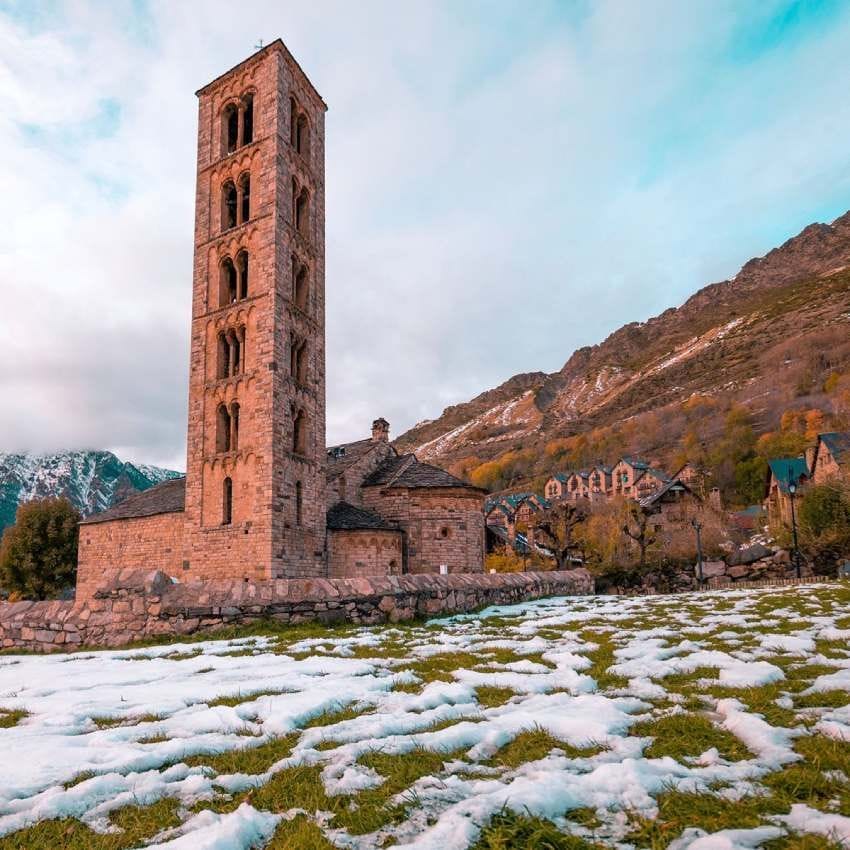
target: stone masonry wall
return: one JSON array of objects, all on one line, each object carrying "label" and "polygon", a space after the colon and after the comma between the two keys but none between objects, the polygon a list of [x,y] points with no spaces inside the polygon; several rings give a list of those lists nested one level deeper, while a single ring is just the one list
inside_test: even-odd
[{"label": "stone masonry wall", "polygon": [[400,574],[403,560],[402,543],[403,534],[399,531],[363,529],[353,530],[333,530],[328,532],[328,573],[331,578],[375,577]]},{"label": "stone masonry wall", "polygon": [[593,577],[584,569],[562,572],[454,575],[387,576],[380,578],[329,579],[283,579],[249,582],[230,579],[175,585],[165,573],[125,570],[85,602],[34,602],[0,603],[0,648],[52,651],[88,646],[119,646],[142,638],[161,635],[178,636],[231,624],[247,624],[266,618],[293,624],[308,621],[372,624],[408,620],[416,617],[469,611],[491,604],[507,604],[554,595],[581,595],[594,593]]},{"label": "stone masonry wall", "polygon": [[184,512],[175,512],[145,517],[121,519],[98,523],[83,523],[80,527],[76,596],[79,601],[90,598],[99,586],[115,574],[115,564],[134,570],[160,570],[174,576],[181,575],[183,552]]},{"label": "stone masonry wall", "polygon": [[389,520],[396,522],[407,533],[407,550],[406,571],[411,574],[439,573],[440,565],[446,565],[450,573],[477,573],[483,571],[484,545],[484,519],[481,493],[475,490],[424,488],[419,489],[367,487],[363,489],[363,502],[369,508]]}]

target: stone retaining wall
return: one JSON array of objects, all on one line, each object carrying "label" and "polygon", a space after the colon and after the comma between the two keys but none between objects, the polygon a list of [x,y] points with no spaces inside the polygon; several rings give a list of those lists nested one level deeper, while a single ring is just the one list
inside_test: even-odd
[{"label": "stone retaining wall", "polygon": [[507,604],[554,595],[581,595],[594,593],[593,577],[584,569],[560,572],[487,574],[413,575],[349,579],[286,579],[252,582],[229,580],[176,584],[161,571],[126,570],[83,602],[34,602],[0,603],[0,648],[50,651],[88,646],[120,646],[145,637],[161,635],[182,635],[232,624],[251,623],[265,618],[291,624],[309,621],[373,624],[470,611],[490,604]]}]

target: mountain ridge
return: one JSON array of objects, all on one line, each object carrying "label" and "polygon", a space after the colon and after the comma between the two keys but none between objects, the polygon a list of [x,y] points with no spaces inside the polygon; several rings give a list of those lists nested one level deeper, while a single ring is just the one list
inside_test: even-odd
[{"label": "mountain ridge", "polygon": [[31,499],[64,496],[85,516],[104,510],[127,497],[171,478],[179,477],[181,473],[154,466],[123,461],[111,452],[102,450],[73,450],[46,454],[20,453],[0,453],[0,532],[13,523],[18,504]]},{"label": "mountain ridge", "polygon": [[[793,383],[794,361],[807,359],[818,345],[818,337],[840,325],[846,337],[850,328],[850,215],[848,211],[830,224],[813,223],[761,257],[750,259],[733,278],[705,285],[677,307],[671,307],[643,322],[628,322],[598,343],[575,350],[556,373],[523,372],[465,402],[449,406],[438,418],[418,424],[395,440],[396,447],[461,471],[473,461],[493,459],[505,451],[542,445],[549,440],[571,436],[684,403],[694,394],[723,395],[746,403],[747,387],[763,378],[773,380],[783,370],[788,373],[767,402],[753,405],[755,415],[770,420],[777,403],[794,401],[788,387]],[[843,367],[850,354],[840,339],[828,345],[834,362],[824,366]],[[800,352],[783,352],[783,333],[798,341]],[[669,453],[681,435],[671,435],[672,440],[652,448]],[[796,399],[817,392],[815,379]]]}]

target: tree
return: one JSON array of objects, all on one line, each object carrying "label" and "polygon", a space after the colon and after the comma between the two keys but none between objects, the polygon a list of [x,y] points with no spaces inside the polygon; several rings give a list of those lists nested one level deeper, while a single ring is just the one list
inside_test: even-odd
[{"label": "tree", "polygon": [[587,509],[583,504],[570,502],[557,502],[548,510],[541,514],[535,525],[535,540],[542,545],[551,550],[559,570],[567,569],[573,556],[581,551],[581,541],[576,529],[586,520],[588,513]]},{"label": "tree", "polygon": [[18,592],[26,598],[43,599],[49,598],[74,583],[76,573],[79,513],[66,498],[50,498],[22,503],[17,510],[15,524],[5,530],[0,547],[0,581],[7,590]]},{"label": "tree", "polygon": [[649,521],[651,513],[635,502],[626,502],[625,521],[622,528],[623,533],[637,545],[639,554],[638,566],[642,567],[646,565],[648,549],[656,543],[657,537],[650,528]]},{"label": "tree", "polygon": [[816,561],[831,562],[850,554],[850,486],[847,481],[838,479],[818,485],[811,484],[806,487],[799,505],[798,515],[801,546]]}]

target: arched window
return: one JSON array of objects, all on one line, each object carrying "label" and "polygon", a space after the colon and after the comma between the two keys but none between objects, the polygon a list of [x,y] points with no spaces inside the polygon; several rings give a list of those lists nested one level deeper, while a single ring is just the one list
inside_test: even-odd
[{"label": "arched window", "polygon": [[306,310],[308,299],[308,274],[306,265],[301,265],[294,274],[293,295],[295,306],[302,310]]},{"label": "arched window", "polygon": [[240,300],[248,297],[249,265],[249,257],[247,251],[243,250],[237,254],[236,261],[236,270],[238,274],[238,297]]},{"label": "arched window", "polygon": [[234,303],[237,299],[237,273],[231,258],[226,258],[221,262],[220,275],[219,307]]},{"label": "arched window", "polygon": [[222,229],[225,230],[235,227],[237,223],[237,193],[236,188],[232,181],[228,181],[222,185]]},{"label": "arched window", "polygon": [[293,177],[291,181],[292,203],[292,222],[294,226],[296,222],[299,188],[297,180]]},{"label": "arched window", "polygon": [[228,377],[229,367],[229,358],[230,346],[226,335],[223,331],[218,334],[217,349],[217,364],[216,375],[219,380]]},{"label": "arched window", "polygon": [[303,486],[301,481],[297,481],[295,485],[295,516],[296,525],[301,526],[303,521]]},{"label": "arched window", "polygon": [[234,402],[231,406],[230,413],[231,426],[230,451],[237,451],[239,446],[239,427],[240,405]]},{"label": "arched window", "polygon": [[236,331],[231,331],[229,335],[230,349],[230,357],[228,375],[230,377],[237,375],[241,372],[242,349],[241,342],[241,334]]},{"label": "arched window", "polygon": [[303,235],[306,235],[308,230],[308,220],[309,212],[308,208],[309,200],[309,194],[306,188],[302,188],[296,201],[295,210],[295,227],[297,231]]},{"label": "arched window", "polygon": [[295,132],[295,148],[298,153],[306,156],[308,152],[309,138],[309,129],[306,116],[302,113],[297,117]]},{"label": "arched window", "polygon": [[226,477],[223,482],[222,515],[222,525],[228,525],[232,523],[233,509],[233,486],[231,477]]},{"label": "arched window", "polygon": [[242,144],[248,144],[253,141],[253,94],[249,93],[243,99],[243,123]]},{"label": "arched window", "polygon": [[225,404],[220,404],[217,411],[216,446],[216,451],[220,453],[231,451],[231,429],[232,427],[231,416]]},{"label": "arched window", "polygon": [[222,114],[222,138],[223,156],[232,153],[237,149],[238,143],[239,113],[236,104],[229,104],[224,110]]},{"label": "arched window", "polygon": [[307,435],[306,437],[307,426],[306,415],[303,410],[299,410],[296,414],[293,421],[293,452],[304,455],[306,453]]},{"label": "arched window", "polygon": [[246,223],[250,218],[250,174],[246,172],[241,176],[239,181],[241,198],[240,223]]},{"label": "arched window", "polygon": [[295,99],[290,97],[289,101],[290,115],[290,144],[294,146],[296,138],[297,110]]},{"label": "arched window", "polygon": [[307,345],[306,340],[300,340],[293,334],[290,338],[290,374],[298,385],[305,385],[307,381],[307,369],[308,365],[307,356]]}]

